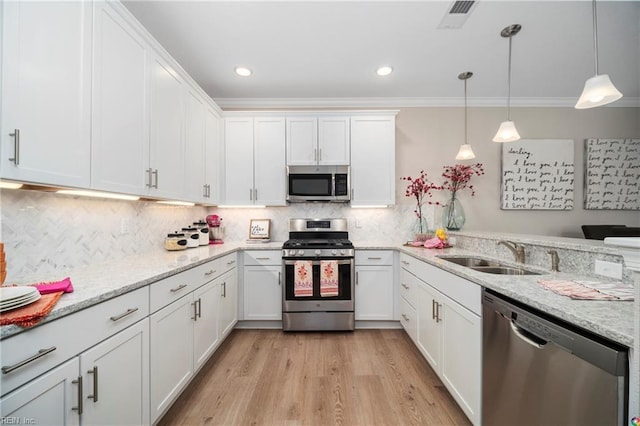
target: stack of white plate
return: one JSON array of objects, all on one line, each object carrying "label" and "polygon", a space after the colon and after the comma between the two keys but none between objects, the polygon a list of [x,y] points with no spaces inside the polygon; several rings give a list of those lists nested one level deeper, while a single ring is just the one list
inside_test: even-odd
[{"label": "stack of white plate", "polygon": [[0,287],[0,312],[2,312],[18,308],[32,303],[38,300],[41,295],[35,287],[27,286],[15,286],[11,287]]}]

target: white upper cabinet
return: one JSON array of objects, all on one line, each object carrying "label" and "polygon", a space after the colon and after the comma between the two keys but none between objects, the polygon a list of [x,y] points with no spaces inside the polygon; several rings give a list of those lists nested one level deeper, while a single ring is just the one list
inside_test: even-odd
[{"label": "white upper cabinet", "polygon": [[214,204],[218,203],[220,199],[220,172],[221,168],[220,153],[220,136],[221,132],[220,125],[221,120],[216,112],[210,108],[206,108],[205,113],[205,182],[207,193],[206,202]]},{"label": "white upper cabinet", "polygon": [[94,16],[94,50],[93,77],[91,159],[91,188],[102,190],[142,195],[148,191],[146,187],[148,176],[144,171],[149,163],[149,125],[147,91],[148,73],[147,53],[148,47],[142,37],[111,3],[96,2]]},{"label": "white upper cabinet", "polygon": [[2,122],[0,175],[5,178],[31,182],[88,188],[90,183],[90,137],[91,26],[92,2],[37,2],[9,1],[3,2],[2,29]]},{"label": "white upper cabinet", "polygon": [[351,186],[352,190],[351,205],[391,205],[395,203],[395,115],[382,115],[378,116],[351,116]]},{"label": "white upper cabinet", "polygon": [[225,169],[224,190],[224,204],[229,205],[259,205],[282,206],[286,205],[285,166],[285,119],[280,117],[230,117],[225,119],[224,165]]},{"label": "white upper cabinet", "polygon": [[350,125],[349,116],[322,117],[290,117],[286,118],[287,133],[286,137],[287,143],[287,165],[348,165],[350,158],[349,142],[350,138],[349,131]]},{"label": "white upper cabinet", "polygon": [[183,105],[183,84],[180,77],[169,63],[158,55],[154,55],[151,61],[150,94],[150,161],[147,176],[150,195],[175,199],[182,199],[184,194],[184,169],[185,165],[183,133],[184,120]]},{"label": "white upper cabinet", "polygon": [[189,87],[184,90],[185,112],[185,198],[191,201],[198,202],[203,202],[207,200],[207,192],[205,170],[206,164],[205,113],[205,101],[194,91]]}]

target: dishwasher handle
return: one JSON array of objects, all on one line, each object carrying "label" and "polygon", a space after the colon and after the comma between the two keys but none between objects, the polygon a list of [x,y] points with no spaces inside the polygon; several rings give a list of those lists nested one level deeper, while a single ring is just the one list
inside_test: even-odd
[{"label": "dishwasher handle", "polygon": [[548,341],[545,340],[522,328],[517,325],[513,320],[509,320],[510,325],[511,329],[516,336],[528,344],[538,349],[544,349]]}]

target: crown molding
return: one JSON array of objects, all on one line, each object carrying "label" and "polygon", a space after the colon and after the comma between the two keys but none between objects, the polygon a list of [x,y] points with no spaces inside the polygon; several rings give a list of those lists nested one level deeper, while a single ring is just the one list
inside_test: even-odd
[{"label": "crown molding", "polygon": [[[214,98],[215,103],[222,108],[279,108],[283,109],[292,108],[373,108],[424,107],[459,107],[464,106],[464,97],[437,98],[399,97],[377,98],[369,98]],[[577,97],[569,98],[511,98],[511,107],[574,107]],[[468,101],[469,107],[506,107],[507,98],[473,98]],[[634,97],[627,97],[605,107],[640,107],[640,98]]]}]

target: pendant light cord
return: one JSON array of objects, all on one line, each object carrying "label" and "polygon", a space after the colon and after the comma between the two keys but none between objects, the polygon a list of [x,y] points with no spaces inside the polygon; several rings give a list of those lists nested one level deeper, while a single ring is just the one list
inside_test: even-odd
[{"label": "pendant light cord", "polygon": [[598,75],[598,54],[597,31],[597,17],[596,0],[592,1],[593,24],[594,46],[594,63],[595,75]]},{"label": "pendant light cord", "polygon": [[508,113],[507,120],[511,122],[510,115],[510,104],[511,82],[511,70],[512,42],[512,35],[509,35],[509,49],[508,76]]},{"label": "pendant light cord", "polygon": [[467,81],[465,78],[464,83],[464,87],[465,107],[465,144],[468,144],[467,122]]}]

